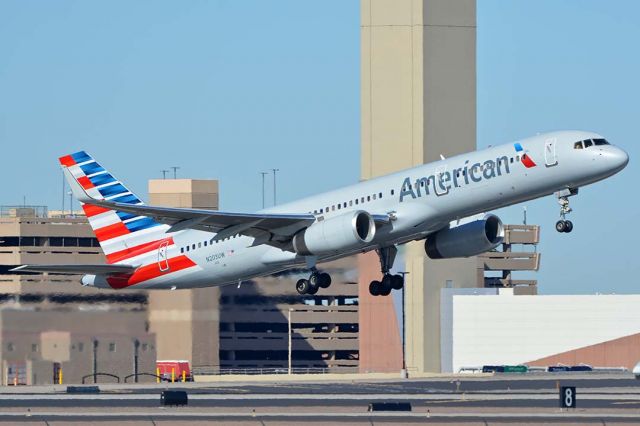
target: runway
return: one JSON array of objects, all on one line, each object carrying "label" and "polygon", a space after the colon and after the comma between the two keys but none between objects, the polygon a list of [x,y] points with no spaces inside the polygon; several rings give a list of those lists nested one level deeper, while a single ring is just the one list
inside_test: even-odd
[{"label": "runway", "polygon": [[[104,424],[187,424],[214,422],[221,424],[298,424],[305,422],[320,424],[407,424],[411,423],[448,424],[531,424],[549,422],[567,424],[640,424],[640,382],[627,374],[592,376],[564,375],[550,376],[498,376],[481,378],[469,376],[429,379],[330,381],[286,382],[285,378],[270,382],[237,382],[135,385],[101,385],[99,394],[67,394],[64,387],[4,387],[0,389],[0,422],[54,424],[97,422]],[[188,391],[188,407],[160,407],[160,392],[167,389]],[[577,408],[560,410],[557,385],[577,387]],[[369,405],[376,402],[411,402],[411,411],[401,412],[382,411],[368,412]]]}]

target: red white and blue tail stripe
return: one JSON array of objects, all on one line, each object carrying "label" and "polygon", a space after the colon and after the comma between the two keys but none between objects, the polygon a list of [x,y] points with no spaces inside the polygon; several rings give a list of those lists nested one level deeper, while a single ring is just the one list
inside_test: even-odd
[{"label": "red white and blue tail stripe", "polygon": [[[177,251],[172,235],[166,233],[170,226],[159,223],[152,218],[115,210],[110,210],[103,207],[91,204],[89,200],[105,200],[127,204],[144,204],[139,198],[84,151],[60,157],[61,167],[66,168],[76,182],[69,182],[73,186],[77,182],[76,188],[80,185],[87,196],[82,207],[105,255],[109,264],[126,264],[140,266],[132,276],[128,274],[118,277],[109,277],[107,280],[112,287],[120,288],[147,281],[157,279],[169,274],[195,265],[192,261],[184,256],[175,256],[171,259],[171,254]],[[170,268],[159,268],[158,263],[158,253],[161,248],[165,256]]]}]

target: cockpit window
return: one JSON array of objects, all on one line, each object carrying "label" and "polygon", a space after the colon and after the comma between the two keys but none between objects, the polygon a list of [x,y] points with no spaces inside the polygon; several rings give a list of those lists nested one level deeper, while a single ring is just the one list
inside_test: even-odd
[{"label": "cockpit window", "polygon": [[581,141],[574,143],[574,149],[583,149],[583,145],[582,141]]},{"label": "cockpit window", "polygon": [[597,145],[609,145],[609,143],[605,140],[607,139],[593,139],[594,144]]},{"label": "cockpit window", "polygon": [[592,146],[592,141],[589,139],[588,139],[584,141],[585,148],[587,148],[591,146]]}]

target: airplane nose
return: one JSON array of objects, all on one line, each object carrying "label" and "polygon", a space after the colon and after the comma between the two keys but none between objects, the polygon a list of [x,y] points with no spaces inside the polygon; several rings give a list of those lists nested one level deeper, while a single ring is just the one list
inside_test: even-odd
[{"label": "airplane nose", "polygon": [[611,156],[610,162],[611,161],[616,171],[621,170],[625,168],[629,161],[629,157],[627,153],[622,149],[615,146]]}]

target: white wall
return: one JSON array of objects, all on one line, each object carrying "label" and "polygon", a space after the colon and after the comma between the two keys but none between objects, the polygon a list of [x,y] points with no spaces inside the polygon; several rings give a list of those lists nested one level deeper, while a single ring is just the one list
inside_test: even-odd
[{"label": "white wall", "polygon": [[[448,329],[451,336],[448,348],[441,351],[442,356],[450,356],[450,362],[443,361],[443,372],[457,372],[460,367],[500,364],[518,364],[586,346],[595,344],[640,332],[640,295],[515,296],[503,295],[452,295],[442,298],[443,305],[447,298],[452,299],[450,315],[441,319],[442,332]],[[444,365],[452,367],[445,371]]]}]

